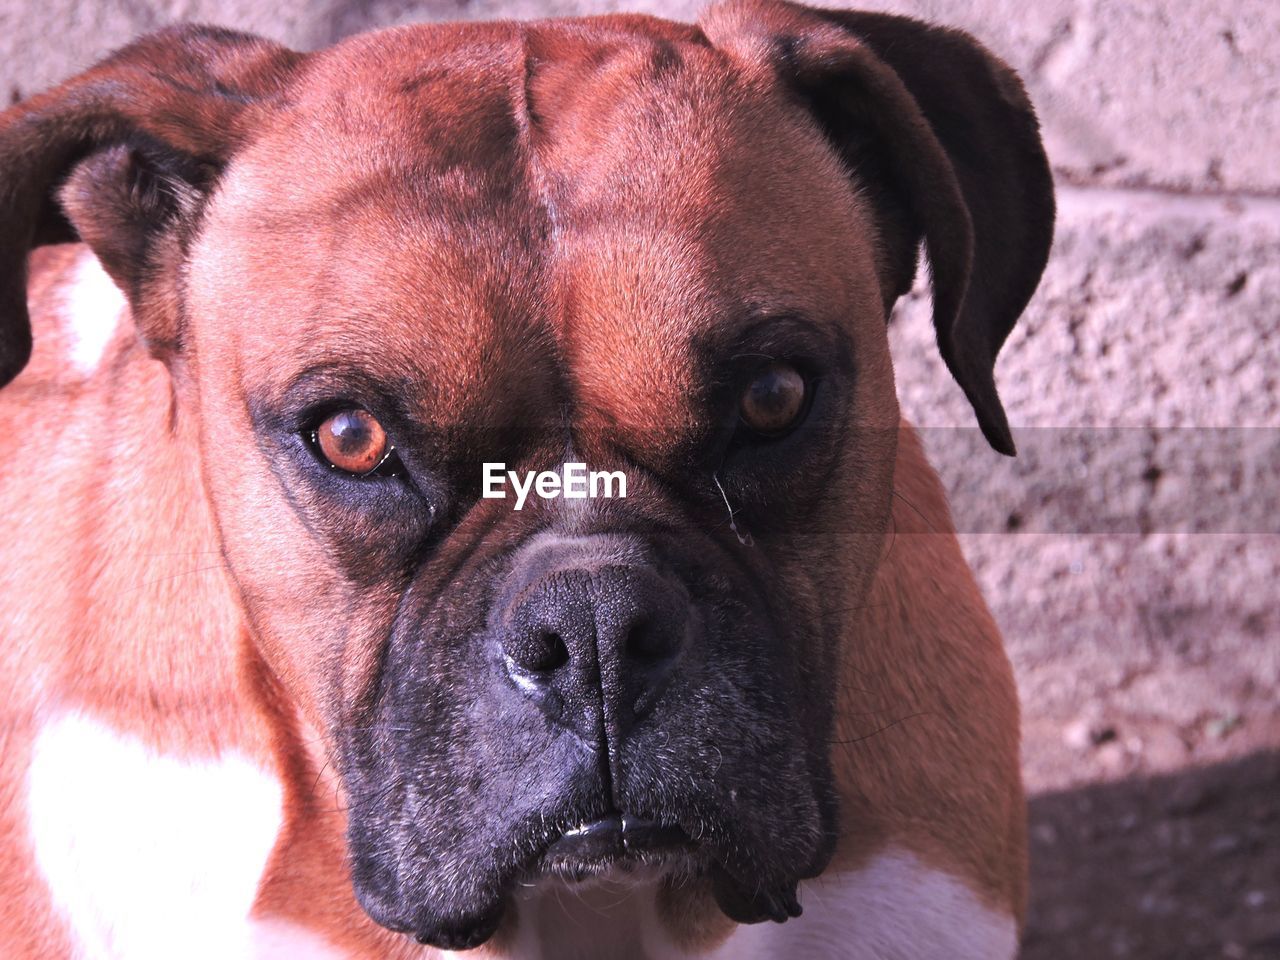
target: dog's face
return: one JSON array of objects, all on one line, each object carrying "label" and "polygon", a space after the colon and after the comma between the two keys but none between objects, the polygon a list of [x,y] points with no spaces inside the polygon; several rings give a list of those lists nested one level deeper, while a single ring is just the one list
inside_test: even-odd
[{"label": "dog's face", "polygon": [[[834,809],[827,757],[836,648],[848,607],[868,584],[888,514],[897,415],[875,257],[876,225],[814,125],[772,85],[759,84],[702,44],[658,44],[639,36],[587,46],[602,62],[567,61],[534,73],[525,105],[511,95],[526,66],[516,43],[494,42],[491,63],[466,42],[451,69],[423,74],[418,34],[380,40],[378,57],[336,56],[315,66],[318,90],[230,165],[191,255],[188,303],[207,480],[230,564],[267,657],[334,740],[345,778],[356,880],[366,908],[385,925],[460,943],[491,928],[515,879],[660,860],[715,876],[721,903],[735,916],[785,915],[797,879],[818,873],[830,851]],[[480,497],[483,462],[542,471],[568,460],[627,474],[626,499],[500,501]],[[365,477],[334,468],[311,431],[334,431],[334,416],[374,462],[393,444],[393,461]],[[621,815],[666,828],[627,845],[562,838],[566,831]],[[345,411],[367,411],[381,428],[347,423]]]},{"label": "dog's face", "polygon": [[[833,849],[836,807],[828,756],[839,651],[883,549],[892,490],[897,414],[884,311],[911,282],[918,239],[928,242],[936,278],[948,275],[944,243],[974,246],[959,173],[924,200],[912,199],[913,174],[883,171],[912,158],[911,130],[876,121],[833,127],[834,96],[809,75],[846,45],[854,77],[894,78],[893,71],[802,11],[774,7],[723,9],[700,30],[641,20],[545,26],[420,28],[360,38],[324,54],[270,66],[282,97],[210,174],[153,146],[108,147],[82,163],[61,195],[71,221],[132,294],[148,342],[172,363],[181,410],[198,422],[203,473],[227,561],[261,654],[310,725],[322,732],[342,774],[355,891],[376,921],[441,946],[472,946],[494,932],[516,882],[650,866],[668,881],[703,883],[730,918],[747,922],[793,914],[795,882],[820,872]],[[522,472],[574,461],[627,475],[625,499],[484,499],[482,464],[497,461]],[[1001,321],[968,331],[960,308],[941,333],[953,367],[996,436],[1003,423],[965,372],[975,351],[999,349]],[[126,206],[151,189],[160,210],[140,247]],[[931,175],[950,159],[937,139],[916,161]]]}]

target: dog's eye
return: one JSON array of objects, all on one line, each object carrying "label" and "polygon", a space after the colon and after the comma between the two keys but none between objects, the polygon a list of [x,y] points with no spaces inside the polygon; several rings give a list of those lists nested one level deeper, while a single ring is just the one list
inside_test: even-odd
[{"label": "dog's eye", "polygon": [[394,457],[394,448],[390,443],[385,430],[372,414],[360,408],[349,408],[329,416],[313,432],[314,444],[323,458],[334,468],[358,476],[367,476],[386,466]]},{"label": "dog's eye", "polygon": [[761,370],[743,393],[739,406],[739,414],[743,423],[754,432],[764,436],[779,436],[795,425],[805,409],[808,389],[805,379],[793,365],[782,362],[775,362]]}]

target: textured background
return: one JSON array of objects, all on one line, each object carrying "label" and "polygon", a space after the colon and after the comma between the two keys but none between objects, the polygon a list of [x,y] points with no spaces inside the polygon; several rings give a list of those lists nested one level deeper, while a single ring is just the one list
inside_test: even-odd
[{"label": "textured background", "polygon": [[[1276,477],[1280,462],[1280,161],[1280,4],[1272,0],[1036,0],[875,0],[867,4],[967,28],[1020,70],[1039,109],[1061,194],[1055,253],[1040,290],[1002,357],[997,376],[1024,456],[1006,462],[973,441],[968,412],[933,351],[924,290],[902,303],[892,329],[904,407],[919,425],[949,486],[964,544],[1004,629],[1023,695],[1036,891],[1026,956],[1280,957],[1280,718],[1276,714],[1280,678],[1280,506]],[[693,20],[699,5],[685,0],[638,0],[625,6],[587,0],[308,0],[267,4],[254,0],[0,0],[0,88],[14,98],[49,85],[140,33],[179,20],[203,20],[263,33],[300,48],[320,47],[354,31],[409,21],[562,15],[626,8]]]}]

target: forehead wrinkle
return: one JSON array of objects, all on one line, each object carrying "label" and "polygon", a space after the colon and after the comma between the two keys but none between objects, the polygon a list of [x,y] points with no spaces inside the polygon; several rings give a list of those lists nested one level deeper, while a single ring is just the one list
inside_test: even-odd
[{"label": "forehead wrinkle", "polygon": [[687,203],[717,203],[712,175],[724,143],[732,138],[736,117],[748,97],[731,64],[716,51],[685,43],[668,46],[681,52],[678,60],[669,55],[658,58],[660,67],[645,50],[628,50],[609,59],[591,78],[591,89],[573,98],[553,129],[557,136],[546,152],[561,176],[563,206],[580,220],[625,217],[653,218],[656,197],[677,193]]},{"label": "forehead wrinkle", "polygon": [[[694,234],[652,202],[654,190],[672,191],[659,172],[670,168],[653,150],[673,114],[694,123],[707,104],[686,75],[686,60],[694,56],[703,70],[715,70],[718,55],[704,46],[676,38],[608,34],[558,49],[562,62],[529,69],[525,97],[531,111],[529,143],[555,227],[552,250],[557,306],[552,319],[574,390],[573,419],[580,427],[603,419],[633,430],[693,429],[689,340],[694,329],[712,315],[704,265]],[[703,184],[680,183],[695,197],[709,196],[710,175],[698,175]]]},{"label": "forehead wrinkle", "polygon": [[319,55],[316,73],[296,111],[295,139],[303,139],[319,156],[337,155],[343,170],[375,168],[408,156],[430,159],[440,166],[460,164],[484,168],[502,147],[509,147],[516,137],[518,124],[513,106],[512,87],[524,63],[518,33],[512,24],[401,27],[354,37]]}]

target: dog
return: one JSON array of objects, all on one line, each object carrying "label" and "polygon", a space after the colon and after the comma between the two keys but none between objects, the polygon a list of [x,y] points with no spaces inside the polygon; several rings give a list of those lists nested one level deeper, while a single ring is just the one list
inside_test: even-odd
[{"label": "dog", "polygon": [[[0,762],[1,952],[7,958],[410,958],[466,950],[494,958],[1013,958],[1026,906],[1025,804],[1019,774],[1018,698],[1001,639],[956,542],[942,487],[898,409],[886,322],[928,256],[938,348],[995,451],[1015,452],[994,379],[995,358],[1040,279],[1053,234],[1054,192],[1033,109],[1015,73],[967,34],[891,15],[810,9],[782,0],[723,0],[691,26],[632,14],[544,22],[419,25],[368,34],[309,55],[227,30],[183,25],[149,36],[0,116],[0,460],[4,752]],[[625,480],[625,495],[512,498],[481,493],[487,463],[519,477],[584,470]]]}]

